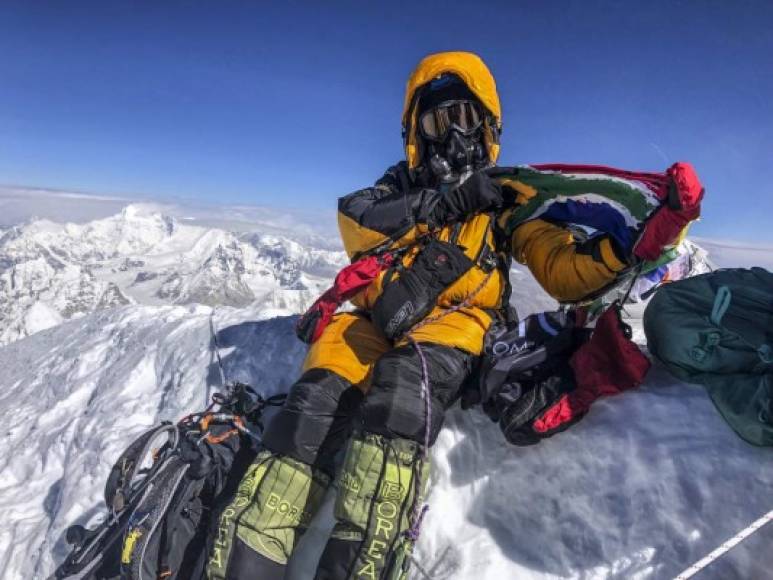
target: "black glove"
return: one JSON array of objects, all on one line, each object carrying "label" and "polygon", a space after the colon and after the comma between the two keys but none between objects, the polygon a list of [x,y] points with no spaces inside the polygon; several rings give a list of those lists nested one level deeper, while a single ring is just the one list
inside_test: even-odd
[{"label": "black glove", "polygon": [[502,207],[504,200],[500,184],[491,178],[483,171],[478,171],[471,176],[462,184],[445,194],[439,196],[438,200],[429,212],[426,223],[433,229],[444,225],[462,220],[474,214]]},{"label": "black glove", "polygon": [[552,406],[559,401],[562,395],[574,389],[575,385],[573,377],[567,368],[563,372],[533,381],[527,380],[520,383],[508,384],[484,409],[490,417],[498,422],[501,430],[509,443],[519,446],[526,446],[535,444],[546,438],[566,429],[580,419],[580,417],[563,425],[559,428],[546,433],[537,432],[533,427],[534,423]]}]

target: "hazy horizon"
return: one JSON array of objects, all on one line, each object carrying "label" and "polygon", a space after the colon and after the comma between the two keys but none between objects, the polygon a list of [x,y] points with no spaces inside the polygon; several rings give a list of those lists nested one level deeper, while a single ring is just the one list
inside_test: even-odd
[{"label": "hazy horizon", "polygon": [[[0,229],[24,223],[34,218],[60,222],[83,223],[116,215],[129,204],[141,204],[151,211],[156,211],[198,225],[236,231],[294,232],[299,239],[312,240],[317,246],[333,249],[341,249],[334,207],[322,213],[304,208],[287,208],[254,204],[215,204],[193,199],[133,198],[39,188],[12,187],[0,185]],[[689,238],[705,248],[720,266],[744,267],[759,266],[773,270],[773,241],[753,241],[739,237],[693,235],[692,229]]]}]

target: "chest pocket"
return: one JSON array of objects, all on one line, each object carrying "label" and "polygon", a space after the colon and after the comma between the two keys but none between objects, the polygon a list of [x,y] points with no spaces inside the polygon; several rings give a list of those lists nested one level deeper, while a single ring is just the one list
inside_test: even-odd
[{"label": "chest pocket", "polygon": [[406,268],[399,266],[386,273],[382,291],[372,310],[372,320],[388,339],[395,340],[430,313],[442,293],[475,265],[460,246],[455,243],[443,241],[431,238],[421,249],[410,267]]}]

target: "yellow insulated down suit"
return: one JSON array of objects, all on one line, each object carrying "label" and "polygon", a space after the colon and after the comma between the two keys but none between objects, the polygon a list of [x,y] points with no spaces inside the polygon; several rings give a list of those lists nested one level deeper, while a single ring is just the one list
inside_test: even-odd
[{"label": "yellow insulated down suit", "polygon": [[[491,165],[498,159],[501,112],[494,79],[480,58],[469,53],[455,52],[427,56],[408,80],[403,117],[406,160],[392,167],[373,185],[339,199],[338,225],[346,251],[353,260],[378,248],[404,249],[396,266],[385,272],[352,300],[357,310],[336,315],[307,354],[300,377],[291,388],[285,405],[267,426],[263,439],[264,449],[243,480],[235,498],[222,515],[208,572],[210,580],[283,579],[287,561],[318,507],[331,478],[337,478],[335,513],[337,522],[319,562],[315,578],[322,580],[405,578],[414,536],[404,532],[415,523],[427,480],[428,466],[423,449],[433,444],[441,428],[445,411],[459,396],[463,385],[471,374],[493,316],[506,305],[508,244],[493,215],[467,202],[471,195],[492,186],[489,178],[479,172],[455,190],[442,193],[432,188],[419,166],[425,152],[416,129],[419,96],[430,81],[447,72],[458,76],[484,107],[483,143]],[[421,346],[421,352],[403,338],[389,340],[374,323],[380,300],[400,278],[418,270],[431,236],[431,243],[455,250],[454,260],[467,266],[440,292],[429,310],[428,323],[409,333]],[[345,447],[344,461],[337,474],[335,456]]]},{"label": "yellow insulated down suit", "polygon": [[[345,249],[353,260],[379,247],[404,248],[397,267],[383,274],[353,300],[357,311],[338,314],[308,351],[301,376],[291,388],[286,404],[266,427],[263,440],[265,447],[243,481],[236,496],[221,520],[208,572],[211,579],[282,579],[288,558],[318,507],[331,477],[337,477],[336,525],[319,562],[316,578],[326,580],[404,578],[413,541],[404,531],[416,522],[429,468],[422,449],[437,438],[445,410],[457,399],[482,347],[483,337],[496,311],[502,306],[506,285],[506,257],[497,252],[503,247],[493,217],[469,206],[461,190],[442,195],[417,175],[423,147],[416,131],[418,95],[430,81],[444,73],[453,73],[464,82],[486,110],[483,141],[491,164],[497,159],[501,111],[493,77],[478,56],[467,53],[444,53],[424,59],[408,81],[403,119],[406,160],[390,168],[375,184],[339,199],[339,226]],[[424,259],[428,231],[433,233],[433,244],[447,243],[466,266],[438,295],[428,317],[455,310],[411,333],[421,345],[421,354],[403,339],[388,340],[372,321],[374,308],[388,285],[415,270],[414,263]],[[346,446],[341,470],[336,474],[334,457]],[[470,178],[468,187],[486,186],[491,181]],[[429,380],[428,392],[423,390],[424,378]]]},{"label": "yellow insulated down suit", "polygon": [[612,237],[608,235],[598,236],[586,242],[577,242],[570,230],[544,220],[536,219],[524,223],[514,230],[512,237],[512,256],[519,262],[528,266],[531,272],[540,284],[552,297],[561,302],[578,302],[606,287],[616,280],[618,276],[629,264],[616,248]]},{"label": "yellow insulated down suit", "polygon": [[[506,281],[501,268],[487,271],[478,264],[483,256],[496,256],[494,221],[489,214],[477,214],[460,223],[443,226],[436,234],[436,238],[446,242],[453,241],[464,249],[464,253],[475,265],[442,293],[429,317],[445,316],[412,332],[413,339],[454,347],[476,355],[480,353],[484,334],[491,322],[491,313],[501,307]],[[362,190],[342,199],[339,205],[339,224],[348,254],[355,256],[379,246],[397,233],[405,232],[394,246],[410,244],[428,230],[426,224],[414,223],[414,217],[404,213],[406,204],[421,205],[422,190],[401,191],[396,177],[399,172],[407,174],[405,164],[399,164],[388,171],[375,187]],[[336,316],[319,341],[313,343],[303,368],[325,368],[335,372],[367,391],[367,378],[372,362],[391,347],[373,325],[352,322],[358,316],[344,314]],[[368,288],[353,299],[353,304],[366,313],[372,309],[381,295],[388,271],[384,271]],[[401,259],[404,268],[409,268],[421,246],[416,245]],[[453,313],[446,313],[447,309],[462,302],[474,293],[467,306]],[[357,340],[348,340],[346,334],[354,323],[357,328]],[[352,343],[351,350],[341,346],[341,340]]]}]

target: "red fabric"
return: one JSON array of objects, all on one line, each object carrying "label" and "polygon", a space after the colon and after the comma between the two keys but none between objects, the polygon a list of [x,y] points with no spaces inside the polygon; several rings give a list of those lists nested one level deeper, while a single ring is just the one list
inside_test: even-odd
[{"label": "red fabric", "polygon": [[704,193],[704,189],[694,169],[691,164],[684,162],[678,162],[668,169],[667,173],[676,185],[679,197],[681,208],[687,210],[698,207]]},{"label": "red fabric", "polygon": [[532,429],[536,432],[545,435],[552,431],[558,430],[562,427],[580,418],[586,412],[576,409],[568,394],[564,394],[537,419],[533,423]]},{"label": "red fabric", "polygon": [[667,206],[662,206],[647,222],[644,231],[634,247],[633,254],[642,260],[651,261],[657,260],[662,254],[664,247],[674,243],[678,238],[683,229],[692,221],[700,217],[700,208],[695,208],[688,210],[674,210]]},{"label": "red fabric", "polygon": [[663,206],[647,221],[645,229],[633,250],[634,255],[644,260],[656,260],[661,254],[664,247],[674,242],[687,224],[700,216],[700,203],[704,194],[704,190],[693,167],[689,163],[679,162],[668,169],[667,173],[676,188],[676,199],[670,199],[668,205]]},{"label": "red fabric", "polygon": [[310,338],[310,342],[316,341],[320,336],[341,304],[350,299],[370,284],[380,273],[392,264],[393,258],[389,253],[381,256],[370,256],[357,261],[342,269],[336,277],[333,286],[320,296],[298,321],[298,329],[308,324],[313,324],[313,332]]},{"label": "red fabric", "polygon": [[577,386],[575,390],[563,396],[534,422],[533,427],[537,433],[546,433],[557,430],[578,419],[587,412],[594,401],[603,396],[614,395],[639,385],[649,369],[650,363],[635,344],[623,333],[623,325],[617,308],[613,305],[598,320],[590,340],[579,348],[570,359],[570,365],[573,369]]}]

